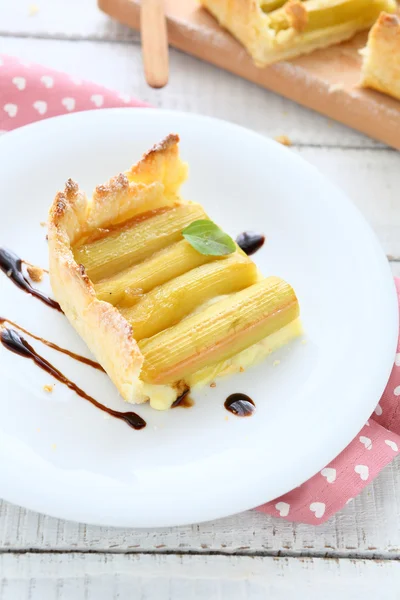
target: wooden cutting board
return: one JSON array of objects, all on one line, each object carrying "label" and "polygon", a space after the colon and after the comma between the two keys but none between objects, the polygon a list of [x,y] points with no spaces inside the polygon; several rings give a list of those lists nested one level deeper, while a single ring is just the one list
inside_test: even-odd
[{"label": "wooden cutting board", "polygon": [[[358,50],[366,44],[367,33],[361,33],[350,41],[301,57],[289,62],[283,62],[264,68],[256,68],[245,50],[229,33],[222,29],[210,14],[198,6],[196,0],[165,0],[169,41],[172,46],[240,76],[315,110],[400,150],[400,102],[372,90],[364,90],[358,87],[361,59]],[[140,0],[98,0],[99,8],[119,21],[135,29],[140,28]]]}]

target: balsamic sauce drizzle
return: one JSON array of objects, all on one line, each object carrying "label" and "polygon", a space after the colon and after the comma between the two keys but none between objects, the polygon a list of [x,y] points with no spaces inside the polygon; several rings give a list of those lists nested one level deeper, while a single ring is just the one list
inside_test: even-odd
[{"label": "balsamic sauce drizzle", "polygon": [[122,412],[114,410],[103,405],[85,392],[74,383],[67,378],[49,362],[35,351],[31,345],[14,329],[3,328],[0,334],[0,340],[4,347],[10,351],[21,356],[32,360],[36,365],[83,398],[104,412],[118,419],[125,421],[128,425],[134,429],[139,430],[145,427],[146,423],[140,416],[133,412]]},{"label": "balsamic sauce drizzle", "polygon": [[252,415],[255,411],[256,407],[254,401],[250,397],[245,394],[241,393],[236,393],[229,395],[224,404],[224,405],[227,410],[237,416],[243,417],[247,417]]},{"label": "balsamic sauce drizzle", "polygon": [[[66,377],[48,361],[36,352],[30,344],[20,335],[20,331],[41,342],[49,347],[93,368],[104,371],[99,363],[61,347],[30,332],[7,318],[0,317],[0,340],[6,349],[23,357],[31,359],[35,364],[99,409],[116,418],[124,421],[132,428],[139,430],[146,426],[146,422],[138,415],[132,411],[122,412],[114,410],[103,405],[85,392]],[[4,248],[0,248],[0,268],[13,283],[25,292],[37,298],[49,307],[62,312],[61,305],[32,286],[22,271],[22,264],[31,265],[12,252]],[[5,324],[11,325],[14,329],[5,327],[1,328]]]},{"label": "balsamic sauce drizzle", "polygon": [[27,293],[37,298],[44,303],[54,309],[62,312],[60,305],[54,300],[44,294],[32,286],[26,277],[22,274],[22,259],[12,252],[4,248],[0,248],[0,268],[9,278],[15,285]]},{"label": "balsamic sauce drizzle", "polygon": [[171,406],[171,408],[181,407],[185,408],[189,408],[193,406],[194,404],[194,400],[189,396],[190,390],[190,388],[188,388],[175,400]]},{"label": "balsamic sauce drizzle", "polygon": [[100,371],[104,371],[103,367],[98,363],[90,359],[61,347],[43,338],[38,336],[27,330],[18,324],[6,318],[0,317],[0,326],[5,323],[6,323],[24,333],[32,338],[41,342],[45,345],[76,360],[80,362],[88,365]]},{"label": "balsamic sauce drizzle", "polygon": [[238,235],[236,239],[236,242],[241,249],[248,255],[252,255],[253,254],[262,247],[265,241],[265,237],[264,235],[252,232],[244,232]]}]

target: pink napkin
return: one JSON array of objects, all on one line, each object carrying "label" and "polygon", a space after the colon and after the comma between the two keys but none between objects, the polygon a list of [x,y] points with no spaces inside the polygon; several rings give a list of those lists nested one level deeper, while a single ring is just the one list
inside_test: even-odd
[{"label": "pink napkin", "polygon": [[[345,450],[320,472],[298,488],[281,497],[258,508],[262,512],[289,520],[312,524],[318,524],[327,520],[353,498],[362,491],[399,452],[400,442],[400,340],[395,363],[385,391],[371,418]],[[119,94],[92,83],[84,82],[66,74],[0,54],[0,130],[7,131],[37,120],[57,115],[96,108],[131,106],[146,106],[146,104],[124,94]],[[400,303],[400,280],[396,280],[397,293]]]},{"label": "pink napkin", "polygon": [[0,54],[0,131],[8,131],[35,121],[63,114],[98,108],[125,107],[144,107],[148,105],[125,94],[119,94],[96,84],[84,82],[75,77],[13,57]]}]

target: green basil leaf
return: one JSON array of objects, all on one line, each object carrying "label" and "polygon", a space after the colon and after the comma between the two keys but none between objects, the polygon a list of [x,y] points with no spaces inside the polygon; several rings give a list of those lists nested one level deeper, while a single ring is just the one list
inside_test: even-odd
[{"label": "green basil leaf", "polygon": [[204,219],[193,221],[190,225],[183,229],[182,234],[187,241],[200,253],[204,255],[221,256],[230,254],[236,251],[236,247],[235,243],[231,237],[220,229],[215,223],[210,220]]}]

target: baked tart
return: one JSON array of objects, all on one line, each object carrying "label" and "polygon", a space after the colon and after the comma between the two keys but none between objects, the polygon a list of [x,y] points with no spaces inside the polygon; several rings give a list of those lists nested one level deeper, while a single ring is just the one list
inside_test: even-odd
[{"label": "baked tart", "polygon": [[[214,381],[217,376],[238,372],[253,364],[300,332],[298,300],[290,285],[278,277],[263,277],[254,263],[229,236],[221,231],[209,218],[200,204],[184,200],[178,193],[187,175],[187,165],[179,158],[178,135],[170,135],[145,154],[135,166],[96,188],[90,201],[71,179],[56,196],[50,210],[48,235],[51,285],[55,296],[65,314],[112,380],[125,400],[134,403],[150,402],[151,406],[161,409],[168,408],[190,388]],[[209,239],[203,236],[202,249],[195,242],[199,230],[218,232],[211,249]]]},{"label": "baked tart", "polygon": [[377,90],[400,100],[400,18],[396,15],[392,14],[382,13],[369,34],[367,45],[361,52],[363,56],[362,73],[361,86],[368,87]]},{"label": "baked tart", "polygon": [[286,60],[311,51],[338,43],[351,38],[358,32],[369,28],[383,11],[390,13],[396,10],[396,0],[223,0],[200,0],[201,4],[211,12],[223,26],[233,34],[247,49],[257,66],[262,67],[281,60]]}]

